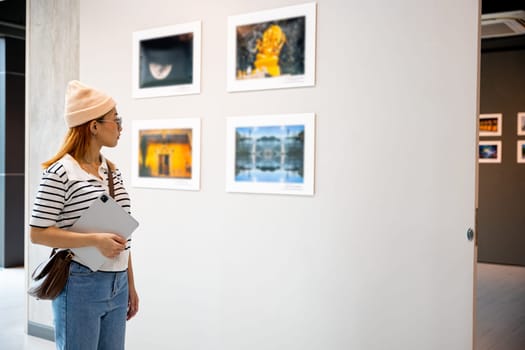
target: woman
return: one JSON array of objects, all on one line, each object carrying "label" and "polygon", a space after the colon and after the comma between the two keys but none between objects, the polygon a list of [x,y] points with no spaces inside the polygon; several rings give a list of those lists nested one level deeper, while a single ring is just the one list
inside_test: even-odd
[{"label": "woman", "polygon": [[32,210],[30,237],[33,243],[59,248],[70,248],[94,246],[109,260],[96,272],[81,264],[76,257],[72,260],[68,281],[60,295],[52,302],[55,325],[55,338],[57,349],[124,349],[126,321],[137,314],[139,301],[134,282],[129,243],[119,235],[105,232],[83,233],[72,232],[68,230],[82,214],[101,194],[108,191],[108,171],[112,171],[114,186],[115,200],[129,212],[130,208],[130,199],[123,185],[121,172],[100,153],[102,147],[116,147],[122,129],[121,120],[117,113],[114,100],[104,93],[76,81],[72,81],[67,85],[65,119],[69,129],[62,147],[55,156],[43,164],[45,169]]}]

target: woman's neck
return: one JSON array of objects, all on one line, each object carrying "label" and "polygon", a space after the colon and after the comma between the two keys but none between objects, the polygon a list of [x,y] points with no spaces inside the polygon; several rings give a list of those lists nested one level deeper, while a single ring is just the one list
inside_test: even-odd
[{"label": "woman's neck", "polygon": [[94,156],[93,157],[87,156],[82,157],[81,162],[87,164],[95,164],[97,165],[101,163],[101,159],[100,154],[98,157]]},{"label": "woman's neck", "polygon": [[83,163],[100,165],[99,164],[101,163],[102,159],[100,152],[100,147],[97,146],[92,143],[90,147],[86,153],[82,156],[81,160]]},{"label": "woman's neck", "polygon": [[100,158],[101,157],[95,158],[83,157],[80,161],[85,164],[93,164],[98,165],[102,162]]}]

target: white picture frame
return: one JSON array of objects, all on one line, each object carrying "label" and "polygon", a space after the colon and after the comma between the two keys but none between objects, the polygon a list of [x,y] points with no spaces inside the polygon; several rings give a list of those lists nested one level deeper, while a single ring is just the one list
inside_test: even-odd
[{"label": "white picture frame", "polygon": [[[231,92],[313,86],[315,85],[316,37],[316,2],[303,4],[228,17],[227,72],[227,91]],[[264,39],[278,37],[285,40],[266,40]],[[258,39],[263,44],[258,48]],[[266,45],[263,43],[275,43]]]},{"label": "white picture frame", "polygon": [[517,143],[517,163],[525,163],[525,140],[518,140]]},{"label": "white picture frame", "polygon": [[199,191],[200,187],[200,146],[201,142],[200,131],[200,118],[180,118],[176,119],[148,120],[138,120],[132,121],[132,187],[156,188]]},{"label": "white picture frame", "polygon": [[502,136],[502,123],[503,119],[501,113],[493,113],[491,114],[480,114],[479,119],[479,136],[483,137],[488,136]]},{"label": "white picture frame", "polygon": [[201,51],[201,21],[196,21],[187,23],[137,31],[132,34],[132,98],[146,98],[177,95],[200,94]]},{"label": "white picture frame", "polygon": [[517,115],[517,135],[520,136],[525,136],[525,112],[518,112]]},{"label": "white picture frame", "polygon": [[310,196],[314,194],[315,151],[315,113],[310,113],[297,114],[235,117],[227,117],[226,174],[226,192],[234,192],[295,195]]},{"label": "white picture frame", "polygon": [[478,150],[478,157],[479,163],[501,163],[502,149],[502,141],[490,141],[486,140],[484,141],[479,141]]}]

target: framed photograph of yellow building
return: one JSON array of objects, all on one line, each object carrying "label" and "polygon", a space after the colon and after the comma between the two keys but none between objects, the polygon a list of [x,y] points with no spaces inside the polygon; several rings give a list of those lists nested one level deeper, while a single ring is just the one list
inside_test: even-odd
[{"label": "framed photograph of yellow building", "polygon": [[240,91],[311,86],[315,85],[316,3],[305,4],[228,17],[227,91]]},{"label": "framed photograph of yellow building", "polygon": [[138,120],[132,122],[132,186],[139,187],[176,189],[185,190],[200,190],[200,118],[185,118],[183,119],[155,120]]}]

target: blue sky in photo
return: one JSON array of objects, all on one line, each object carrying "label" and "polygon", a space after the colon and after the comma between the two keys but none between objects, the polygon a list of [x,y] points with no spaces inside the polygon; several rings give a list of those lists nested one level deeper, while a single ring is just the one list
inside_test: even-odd
[{"label": "blue sky in photo", "polygon": [[239,127],[235,130],[240,134],[244,136],[251,135],[253,137],[259,138],[265,136],[274,136],[278,138],[285,137],[289,135],[291,136],[295,135],[304,130],[304,125],[284,125],[280,126],[268,126],[246,127]]}]

